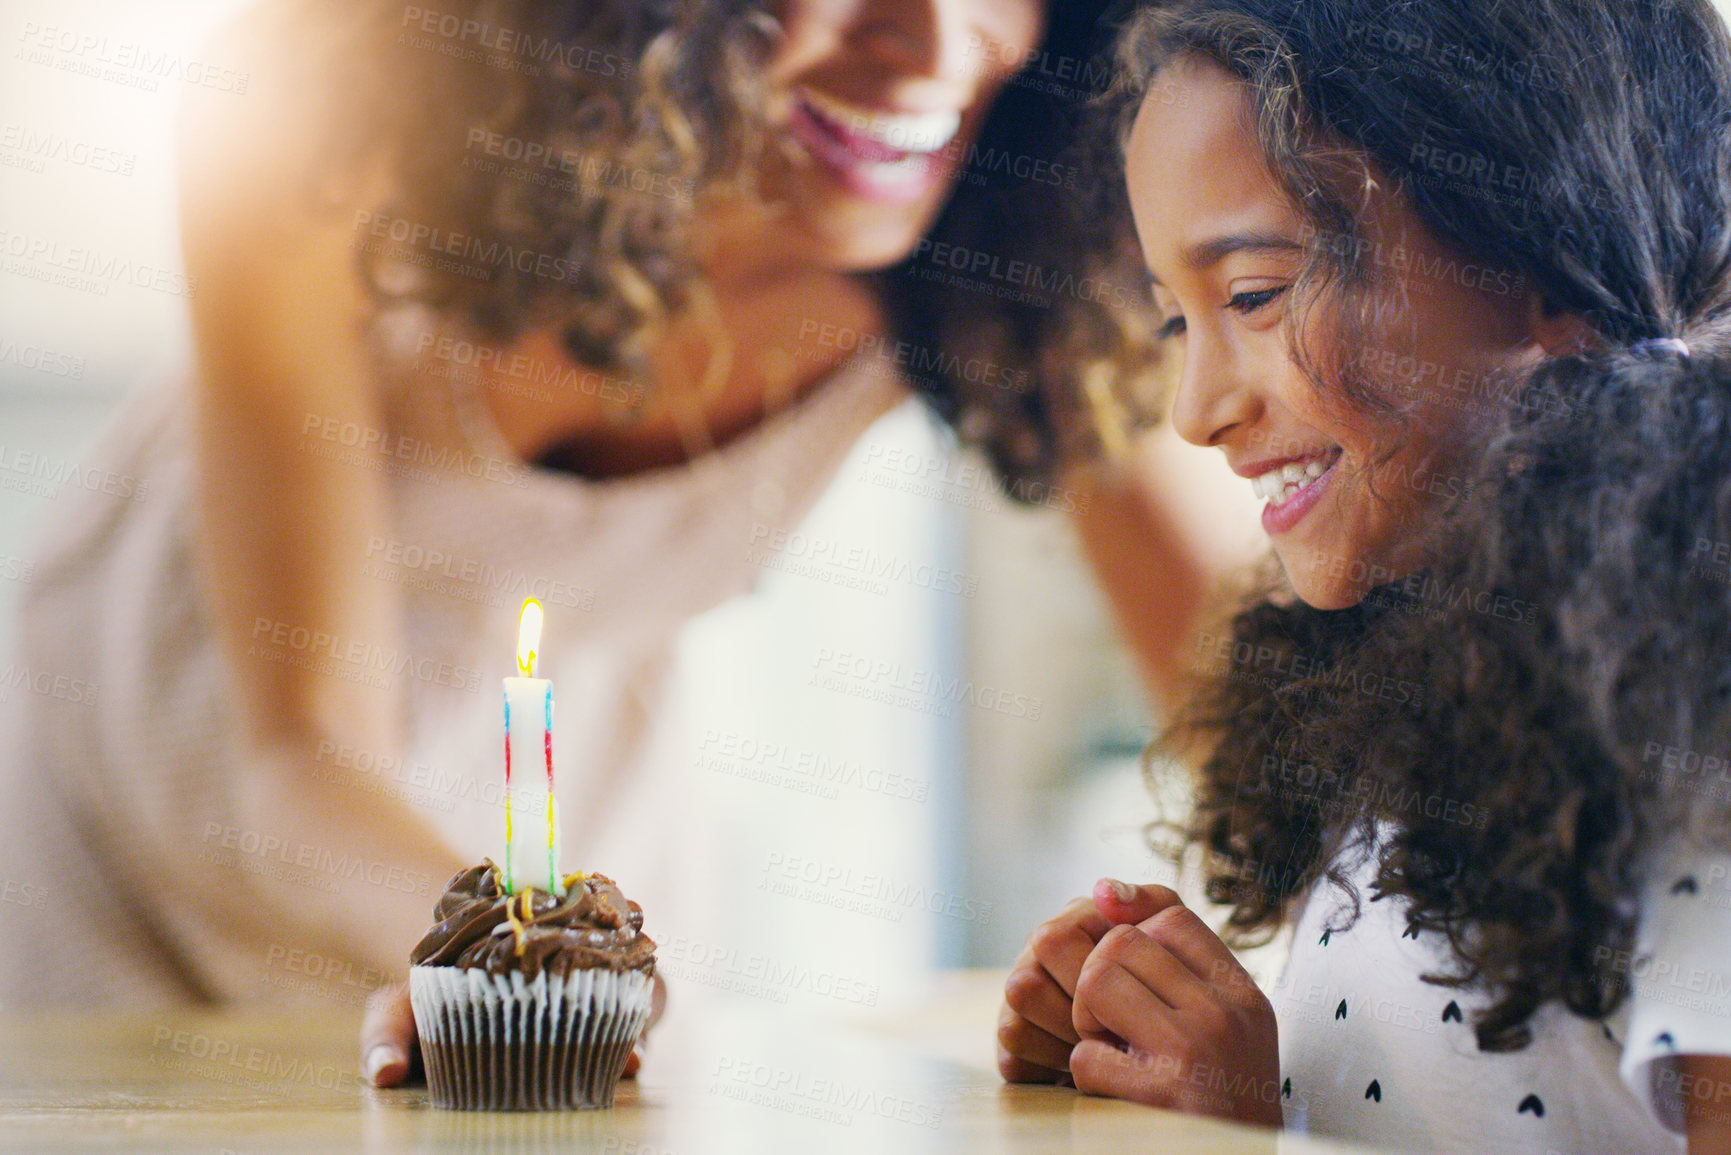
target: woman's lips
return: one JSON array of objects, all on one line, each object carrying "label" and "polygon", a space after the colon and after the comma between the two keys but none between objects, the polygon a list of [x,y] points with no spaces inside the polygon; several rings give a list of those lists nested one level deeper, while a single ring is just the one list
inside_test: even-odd
[{"label": "woman's lips", "polygon": [[856,110],[832,99],[806,94],[796,101],[790,120],[790,131],[812,157],[849,192],[868,199],[895,202],[919,201],[929,194],[942,178],[941,152],[955,137],[961,122],[960,113],[894,115]]},{"label": "woman's lips", "polygon": [[959,132],[964,117],[957,107],[923,112],[903,111],[899,112],[863,107],[813,88],[802,88],[798,94],[799,98],[819,119],[834,129],[873,142],[894,154],[926,154],[939,152],[951,143]]}]

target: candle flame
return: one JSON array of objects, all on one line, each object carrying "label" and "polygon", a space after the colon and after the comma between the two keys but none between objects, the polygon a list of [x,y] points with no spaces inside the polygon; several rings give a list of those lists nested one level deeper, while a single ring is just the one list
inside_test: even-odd
[{"label": "candle flame", "polygon": [[540,642],[544,617],[543,608],[538,600],[531,598],[524,602],[520,615],[517,660],[520,676],[527,678],[532,677]]}]

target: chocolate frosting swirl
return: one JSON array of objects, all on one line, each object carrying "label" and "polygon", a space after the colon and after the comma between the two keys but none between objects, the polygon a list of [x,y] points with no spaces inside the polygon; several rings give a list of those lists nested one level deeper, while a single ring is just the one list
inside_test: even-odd
[{"label": "chocolate frosting swirl", "polygon": [[504,893],[498,869],[488,861],[455,875],[433,910],[437,921],[410,954],[411,964],[484,969],[497,976],[519,970],[528,980],[545,970],[561,978],[583,969],[634,970],[653,974],[655,942],[642,933],[643,915],[640,905],[626,899],[614,881],[601,874],[566,875],[564,899],[529,887],[512,896]]}]

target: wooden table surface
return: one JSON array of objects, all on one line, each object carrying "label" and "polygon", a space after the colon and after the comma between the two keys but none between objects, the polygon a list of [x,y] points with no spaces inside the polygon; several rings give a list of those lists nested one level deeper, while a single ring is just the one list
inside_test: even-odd
[{"label": "wooden table surface", "polygon": [[1148,1152],[1163,1155],[1295,1155],[1346,1150],[1049,1088],[1005,1087],[992,1070],[992,1028],[1001,974],[963,972],[937,980],[928,1000],[848,1020],[815,1018],[776,1007],[714,1001],[675,1009],[655,1035],[641,1079],[624,1083],[613,1110],[551,1114],[470,1114],[432,1109],[422,1088],[377,1092],[358,1074],[357,1013],[351,1009],[168,1015],[65,1014],[0,1016],[0,1151],[252,1152],[319,1151],[504,1153],[589,1151],[625,1155],[683,1155],[687,1153],[988,1152]]}]

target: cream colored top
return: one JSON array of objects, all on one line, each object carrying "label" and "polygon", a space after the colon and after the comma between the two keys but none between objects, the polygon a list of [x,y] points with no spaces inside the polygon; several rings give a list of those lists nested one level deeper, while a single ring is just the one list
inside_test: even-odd
[{"label": "cream colored top", "polygon": [[[339,457],[382,433],[395,510],[391,534],[368,547],[366,576],[401,588],[403,648],[388,652],[361,639],[312,639],[288,623],[257,622],[251,659],[308,663],[332,677],[376,680],[403,691],[409,748],[398,754],[323,748],[313,767],[261,765],[235,755],[229,672],[199,595],[189,543],[193,473],[184,388],[151,388],[128,400],[90,460],[137,485],[66,497],[23,595],[13,676],[1,708],[0,872],[34,903],[1,910],[0,1007],[58,1001],[159,1002],[185,998],[240,1000],[281,994],[292,950],[370,981],[400,975],[452,864],[503,854],[501,678],[514,673],[515,620],[523,597],[539,596],[547,608],[540,674],[554,680],[557,698],[555,759],[566,862],[611,873],[667,934],[694,928],[706,899],[703,824],[678,791],[661,715],[675,638],[683,623],[754,585],[751,535],[796,526],[868,426],[906,396],[896,377],[864,358],[848,365],[799,403],[694,464],[596,484],[515,460],[469,388],[422,390],[414,405],[394,403],[386,432],[333,427],[308,416],[303,451]],[[417,814],[432,821],[442,842],[417,862],[380,862],[363,837],[347,845],[330,835],[332,807],[356,808],[380,826]]]}]

